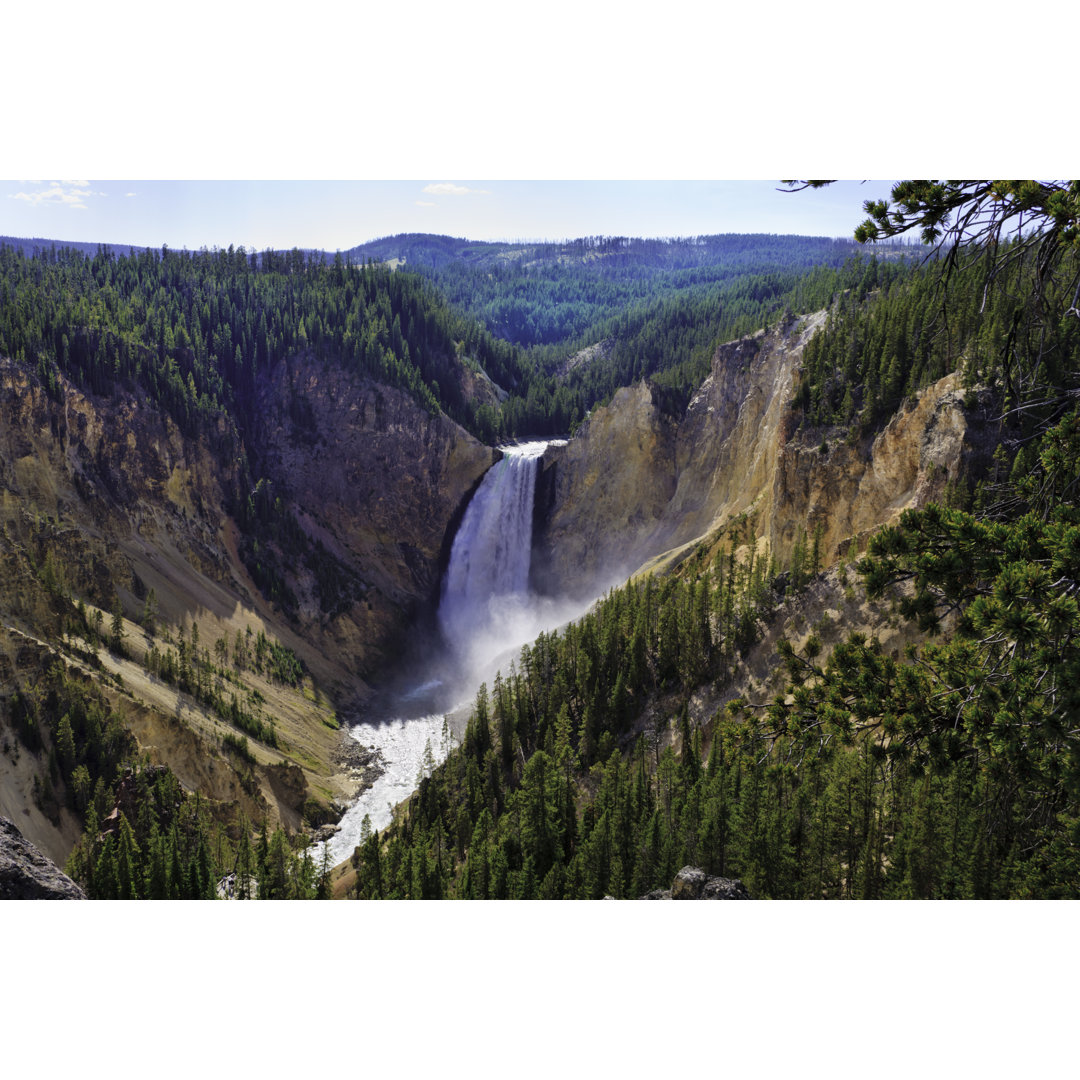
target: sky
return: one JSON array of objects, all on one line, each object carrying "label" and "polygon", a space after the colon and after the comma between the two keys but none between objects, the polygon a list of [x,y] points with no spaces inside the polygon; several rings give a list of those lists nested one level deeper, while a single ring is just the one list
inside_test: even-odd
[{"label": "sky", "polygon": [[639,180],[468,180],[440,179],[343,181],[36,180],[0,182],[0,235],[190,249],[221,247],[347,249],[366,241],[402,232],[429,232],[476,240],[567,239],[590,235],[663,237],[752,232],[850,237],[862,217],[863,201],[887,197],[891,182],[839,182],[830,188],[797,192],[781,190],[781,181]]},{"label": "sky", "polygon": [[[155,29],[131,3],[95,7],[55,0],[68,17],[48,20],[27,6],[14,8],[8,80],[34,89],[6,114],[0,179],[0,235],[152,246],[343,249],[398,232],[430,232],[472,239],[564,239],[587,235],[680,236],[739,231],[851,237],[865,200],[888,195],[888,181],[847,182],[819,192],[780,193],[778,176],[1053,174],[1070,154],[1053,110],[1032,110],[1021,94],[972,103],[968,89],[980,57],[996,49],[1001,29],[944,3],[934,10],[939,32],[967,43],[962,57],[944,68],[937,50],[902,50],[901,64],[881,45],[896,36],[895,14],[850,0],[833,5],[725,6],[670,0],[661,11],[612,19],[600,4],[562,0],[512,15],[493,0],[410,0],[409,5],[334,5],[315,0],[299,19],[285,18],[275,5],[257,20],[233,0],[193,0],[182,19],[163,18]],[[1037,75],[1049,97],[1051,71],[1071,72],[1071,36],[1061,34],[1041,53]],[[130,62],[86,64],[96,42],[103,57],[127,45]],[[16,177],[67,175],[100,179],[20,181]],[[44,49],[51,59],[45,79],[38,59]],[[916,91],[933,84],[933,98]]]}]

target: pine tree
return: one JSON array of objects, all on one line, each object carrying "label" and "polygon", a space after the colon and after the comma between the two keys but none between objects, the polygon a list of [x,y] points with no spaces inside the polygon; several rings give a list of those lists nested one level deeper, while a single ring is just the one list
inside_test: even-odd
[{"label": "pine tree", "polygon": [[240,833],[235,860],[236,892],[237,899],[245,900],[251,898],[251,885],[255,875],[254,857],[252,852],[249,833],[250,829],[245,815],[241,814],[239,825]]},{"label": "pine tree", "polygon": [[56,749],[61,764],[64,777],[69,778],[76,761],[76,751],[73,733],[71,725],[70,714],[65,712],[57,726],[56,735]]},{"label": "pine tree", "polygon": [[140,898],[139,881],[141,876],[139,872],[139,859],[140,851],[131,826],[122,810],[119,817],[119,840],[116,861],[117,898],[127,900]]},{"label": "pine tree", "polygon": [[124,655],[123,640],[125,634],[123,624],[123,612],[119,597],[117,597],[113,606],[110,636],[110,650],[119,655]]},{"label": "pine tree", "polygon": [[170,899],[180,899],[186,897],[186,890],[185,875],[178,831],[174,822],[170,830],[166,848],[166,857],[168,868],[168,890]]},{"label": "pine tree", "polygon": [[166,857],[166,845],[155,821],[152,825],[147,842],[149,857],[146,872],[144,896],[149,899],[159,900],[168,899],[168,879]]},{"label": "pine tree", "polygon": [[158,606],[155,589],[151,587],[148,593],[145,601],[141,618],[141,624],[148,634],[154,635],[156,631],[156,625]]}]

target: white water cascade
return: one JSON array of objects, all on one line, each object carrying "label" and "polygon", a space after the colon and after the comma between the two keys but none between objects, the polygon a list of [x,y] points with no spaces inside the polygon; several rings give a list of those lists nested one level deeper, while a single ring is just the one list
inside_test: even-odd
[{"label": "white water cascade", "polygon": [[[393,805],[409,797],[426,765],[443,761],[453,741],[448,715],[455,707],[469,703],[481,681],[492,679],[495,664],[510,657],[542,631],[556,626],[584,610],[580,604],[569,607],[532,596],[528,590],[535,484],[540,458],[549,442],[531,442],[501,448],[505,456],[486,473],[470,502],[454,539],[440,599],[438,621],[450,655],[434,660],[430,670],[418,672],[415,685],[400,695],[386,721],[358,723],[349,730],[352,738],[376,752],[383,772],[342,818],[339,831],[328,842],[332,865],[347,859],[361,841],[365,816],[372,830],[381,831],[391,822]],[[322,859],[322,845],[315,845],[311,853],[317,867]],[[431,709],[432,700],[442,697],[441,712]]]},{"label": "white water cascade", "polygon": [[489,470],[469,504],[455,537],[445,577],[438,615],[444,637],[469,674],[478,673],[485,662],[497,654],[527,641],[535,620],[528,587],[536,474],[547,442],[532,442],[504,448],[504,457]]}]

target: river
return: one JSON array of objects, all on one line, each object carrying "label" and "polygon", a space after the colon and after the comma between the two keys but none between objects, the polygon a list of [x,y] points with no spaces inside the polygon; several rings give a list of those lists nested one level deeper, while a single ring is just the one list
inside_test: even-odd
[{"label": "river", "polygon": [[[454,539],[442,589],[437,621],[443,648],[436,649],[427,662],[414,668],[409,682],[379,710],[386,719],[357,722],[348,733],[363,746],[375,751],[381,774],[344,815],[338,832],[328,841],[331,861],[335,865],[349,858],[363,837],[365,817],[371,830],[381,831],[391,822],[393,807],[413,794],[422,771],[442,762],[461,736],[468,709],[481,682],[489,681],[541,632],[552,629],[583,613],[590,604],[562,602],[534,595],[529,590],[534,492],[539,460],[550,442],[534,441],[500,447],[505,456],[488,471],[470,501]],[[311,853],[317,866],[322,860],[322,845],[315,845]]]}]

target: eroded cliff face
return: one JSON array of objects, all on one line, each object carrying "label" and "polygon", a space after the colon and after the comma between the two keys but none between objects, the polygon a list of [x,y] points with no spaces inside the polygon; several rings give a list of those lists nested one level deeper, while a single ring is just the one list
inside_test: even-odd
[{"label": "eroded cliff face", "polygon": [[949,375],[922,391],[915,402],[901,409],[869,444],[849,443],[841,429],[815,433],[817,439],[800,431],[784,447],[773,484],[768,534],[773,550],[786,558],[790,553],[800,526],[810,535],[820,524],[823,558],[827,565],[845,550],[862,551],[870,535],[882,525],[895,523],[903,511],[945,498],[948,487],[962,481],[976,462],[989,459],[994,443],[984,412],[965,409],[965,394],[956,375]]},{"label": "eroded cliff face", "polygon": [[132,538],[170,536],[184,558],[200,571],[221,577],[225,552],[220,543],[226,489],[236,483],[236,469],[228,448],[234,445],[223,421],[199,441],[184,438],[173,421],[132,395],[104,406],[61,379],[58,400],[50,399],[37,379],[11,360],[0,359],[0,521],[11,538],[29,544],[44,557],[46,548],[60,554],[71,577],[67,583],[85,596],[106,599],[114,587],[123,593],[131,585],[130,552]]},{"label": "eroded cliff face", "polygon": [[27,841],[11,821],[0,816],[0,900],[87,899],[83,890],[32,844]]},{"label": "eroded cliff face", "polygon": [[545,453],[537,483],[532,578],[541,592],[583,594],[624,579],[641,561],[641,552],[650,550],[650,539],[677,491],[676,424],[661,414],[645,382],[618,390],[609,406],[595,410],[575,436],[564,447],[552,447]]},{"label": "eroded cliff face", "polygon": [[824,312],[719,347],[709,374],[678,423],[661,415],[645,382],[618,393],[607,407],[596,410],[565,448],[552,448],[544,458],[536,541],[537,586],[551,592],[588,593],[644,566],[677,557],[680,550],[745,515],[752,536],[765,542],[782,565],[790,556],[801,529],[811,536],[820,523],[823,562],[827,564],[852,545],[862,546],[873,529],[896,520],[904,509],[941,497],[947,485],[960,479],[971,459],[989,451],[983,417],[966,411],[957,378],[951,375],[923,392],[914,405],[903,410],[871,441],[851,441],[844,430],[802,431],[791,407],[806,341],[824,324]]},{"label": "eroded cliff face", "polygon": [[260,386],[258,440],[263,468],[276,482],[286,510],[293,512],[303,529],[345,567],[356,596],[344,611],[327,612],[311,576],[295,577],[301,618],[327,650],[350,656],[361,671],[379,667],[387,661],[387,651],[425,605],[437,602],[441,571],[456,525],[473,490],[499,455],[442,414],[432,417],[404,393],[307,357],[274,367]]},{"label": "eroded cliff face", "polygon": [[[79,828],[62,804],[34,805],[33,780],[45,763],[31,760],[5,716],[12,691],[40,679],[58,663],[75,676],[94,680],[152,762],[169,765],[184,785],[219,803],[240,805],[252,821],[267,817],[294,829],[353,797],[363,771],[334,716],[365,699],[364,670],[385,660],[417,611],[436,597],[441,563],[467,498],[497,455],[443,416],[432,417],[404,394],[305,359],[271,373],[260,389],[261,432],[266,441],[258,466],[304,533],[298,542],[306,554],[320,542],[348,579],[347,600],[326,611],[307,554],[283,560],[299,602],[291,617],[263,597],[241,555],[243,539],[226,509],[240,482],[239,441],[225,420],[193,439],[138,394],[98,399],[61,379],[52,398],[22,364],[0,358],[0,806],[32,840],[62,864]],[[252,738],[250,766],[222,750],[222,734],[233,730],[212,710],[144,669],[149,650],[175,648],[181,627],[189,638],[194,625],[203,650],[221,665],[216,642],[227,645],[226,675],[238,670],[243,686],[230,685],[250,709],[274,720],[280,744],[276,749]],[[301,687],[289,687],[232,662],[231,646],[238,636],[252,642],[260,632],[296,652],[308,673]],[[125,656],[66,637],[76,599],[108,629],[117,598],[123,611]],[[156,601],[155,633],[137,622],[151,589]]]}]

